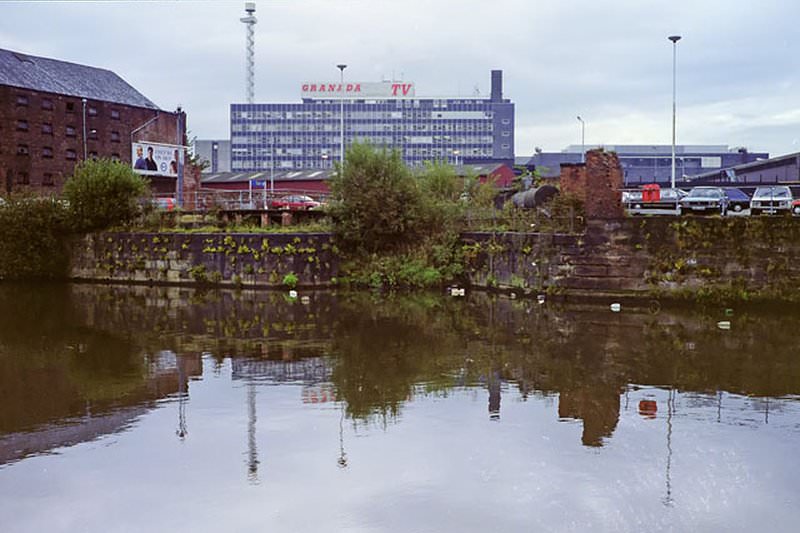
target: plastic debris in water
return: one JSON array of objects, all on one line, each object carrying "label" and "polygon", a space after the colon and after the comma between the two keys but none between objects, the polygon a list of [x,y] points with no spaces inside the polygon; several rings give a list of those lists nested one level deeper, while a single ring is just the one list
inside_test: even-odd
[{"label": "plastic debris in water", "polygon": [[540,294],[538,295],[537,296],[537,301],[540,305],[545,303],[546,298],[545,294]]},{"label": "plastic debris in water", "polygon": [[619,303],[612,303],[610,306],[611,311],[614,312],[620,312],[621,310],[621,304]]},{"label": "plastic debris in water", "polygon": [[729,321],[720,321],[717,323],[717,327],[722,330],[730,330],[731,328],[731,322]]},{"label": "plastic debris in water", "polygon": [[454,288],[450,288],[450,295],[455,297],[456,296],[465,296],[465,290],[466,289],[462,288],[452,287]]},{"label": "plastic debris in water", "polygon": [[297,298],[298,294],[296,290],[290,290],[288,294],[290,298]]},{"label": "plastic debris in water", "polygon": [[305,305],[308,305],[310,302],[310,297],[308,296],[302,296],[301,299],[301,303]]},{"label": "plastic debris in water", "polygon": [[729,317],[729,316],[733,316],[734,312],[732,308],[726,308],[724,314]]}]

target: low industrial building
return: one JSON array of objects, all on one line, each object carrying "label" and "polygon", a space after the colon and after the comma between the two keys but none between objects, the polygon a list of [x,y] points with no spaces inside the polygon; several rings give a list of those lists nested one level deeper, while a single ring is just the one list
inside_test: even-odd
[{"label": "low industrial building", "polygon": [[[0,139],[0,190],[7,194],[19,190],[30,190],[46,194],[58,192],[78,162],[91,158],[108,158],[130,163],[132,156],[131,146],[134,141],[173,144],[184,144],[178,133],[185,121],[184,113],[164,111],[113,72],[104,69],[0,49]],[[152,181],[157,192],[175,192],[175,178],[153,176]]]},{"label": "low industrial building", "polygon": [[[667,184],[671,181],[672,145],[606,145],[602,146],[586,145],[585,151],[599,148],[616,153],[623,171],[624,185],[629,186],[651,183]],[[730,148],[726,145],[677,145],[675,150],[676,156],[676,182],[686,182],[698,175],[717,172],[723,169],[769,158],[769,153],[753,153],[744,148]],[[582,162],[584,149],[581,145],[570,145],[561,152],[537,152],[526,160],[518,158],[517,163],[532,170],[536,170],[544,177],[555,177],[561,175],[561,164],[573,164]]]},{"label": "low industrial building", "polygon": [[749,185],[790,184],[795,185],[800,184],[800,153],[792,153],[790,154],[728,167],[694,176],[691,181],[693,185],[710,184],[732,184]]}]

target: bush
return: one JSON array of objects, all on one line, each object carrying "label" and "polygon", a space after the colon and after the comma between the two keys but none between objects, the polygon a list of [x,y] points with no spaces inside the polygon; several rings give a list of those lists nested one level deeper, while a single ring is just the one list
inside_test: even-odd
[{"label": "bush", "polygon": [[51,198],[37,198],[26,196],[10,197],[0,208],[0,227],[4,228],[0,234],[0,279],[60,278],[66,276],[68,264],[67,238],[69,234],[68,212],[63,203]]},{"label": "bush", "polygon": [[410,172],[403,162],[398,151],[378,151],[367,145],[355,143],[347,152],[346,164],[331,181],[332,201],[329,208],[336,234],[345,248],[374,252],[394,249],[401,245],[412,241],[420,234],[422,227],[422,203],[420,193]]},{"label": "bush", "polygon": [[70,217],[77,232],[91,232],[129,223],[136,218],[140,211],[143,198],[149,194],[149,186],[146,180],[137,174],[127,165],[120,162],[102,159],[83,161],[75,167],[74,174],[64,185],[64,198],[68,201]]}]

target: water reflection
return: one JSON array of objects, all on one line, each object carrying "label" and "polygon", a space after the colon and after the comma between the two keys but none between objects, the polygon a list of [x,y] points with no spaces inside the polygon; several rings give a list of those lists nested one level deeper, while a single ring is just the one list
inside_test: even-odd
[{"label": "water reflection", "polygon": [[[135,432],[161,413],[169,413],[169,422],[150,444],[163,447],[162,435],[190,449],[207,438],[210,412],[226,437],[235,432],[241,454],[239,475],[253,488],[271,484],[286,457],[305,449],[304,461],[350,473],[371,462],[362,437],[382,435],[396,446],[416,447],[437,430],[465,435],[464,451],[453,451],[452,461],[471,469],[477,456],[505,456],[484,446],[492,433],[542,449],[533,442],[554,440],[566,455],[552,467],[564,473],[575,460],[590,472],[593,466],[576,457],[569,441],[588,451],[625,454],[625,462],[657,470],[659,502],[667,508],[689,505],[681,460],[689,462],[705,442],[754,438],[747,430],[758,429],[768,445],[797,438],[800,425],[800,362],[793,347],[792,328],[798,317],[788,310],[771,314],[736,314],[731,330],[717,329],[718,316],[681,312],[609,313],[606,308],[554,306],[476,294],[467,299],[448,299],[433,295],[385,298],[369,294],[312,294],[308,303],[287,300],[279,293],[200,292],[173,288],[74,286],[0,286],[0,293],[0,473],[0,494],[8,490],[1,476],[13,464],[109,436]],[[327,444],[284,440],[303,420],[328,430]],[[219,460],[219,452],[209,441],[204,461]],[[411,466],[398,464],[393,474],[401,482]],[[409,433],[414,440],[393,442],[390,435]],[[598,472],[597,479],[615,476],[619,467]],[[196,396],[199,387],[214,387],[215,394]],[[514,455],[513,464],[526,465],[527,457]],[[491,478],[489,463],[480,471]],[[524,423],[524,413],[536,416]]]}]

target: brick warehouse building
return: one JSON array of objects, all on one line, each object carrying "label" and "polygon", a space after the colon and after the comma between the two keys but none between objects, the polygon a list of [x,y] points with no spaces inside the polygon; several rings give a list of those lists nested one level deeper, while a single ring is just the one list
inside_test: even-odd
[{"label": "brick warehouse building", "polygon": [[[185,114],[163,111],[116,74],[108,70],[0,49],[0,189],[4,194],[20,190],[30,190],[46,194],[59,192],[75,165],[85,158],[111,158],[131,164],[131,142],[143,141],[179,144],[178,129],[185,131]],[[153,177],[153,191],[161,193],[175,193],[175,178]]]}]

